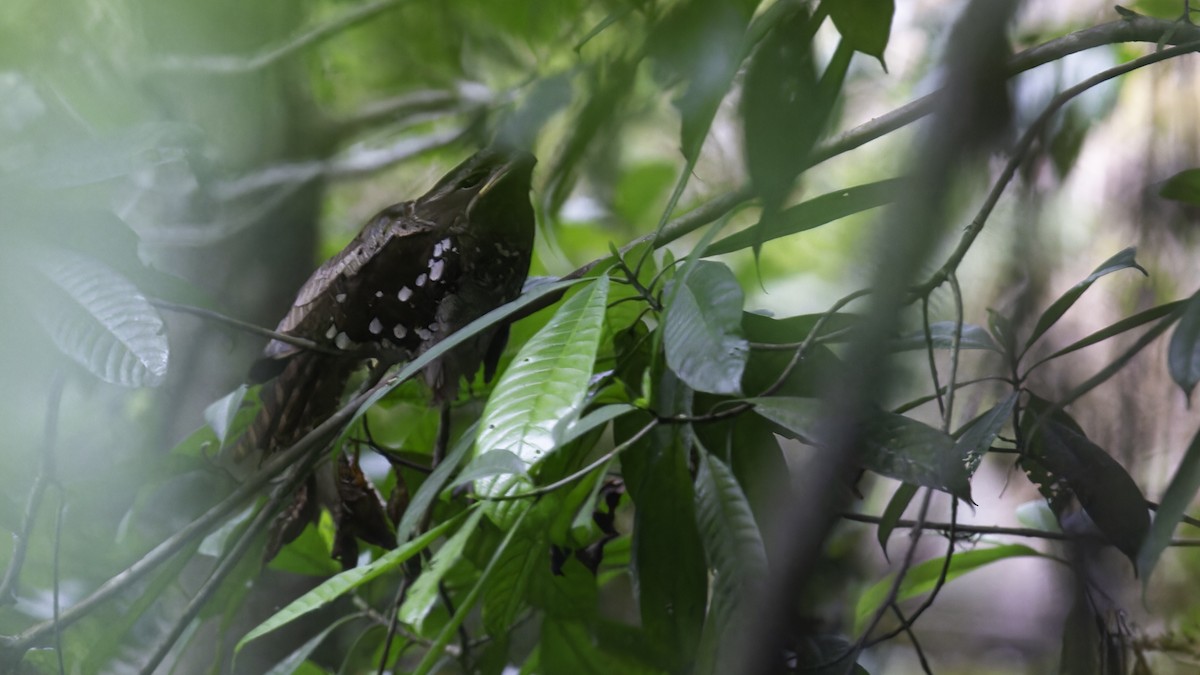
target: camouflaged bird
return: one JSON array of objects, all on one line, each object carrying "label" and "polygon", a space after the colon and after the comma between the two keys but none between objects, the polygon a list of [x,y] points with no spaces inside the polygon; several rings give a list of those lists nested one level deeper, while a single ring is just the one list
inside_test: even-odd
[{"label": "camouflaged bird", "polygon": [[[312,274],[276,331],[314,341],[324,350],[310,350],[275,340],[269,343],[250,377],[260,382],[278,373],[261,391],[261,409],[234,454],[243,457],[255,449],[268,454],[291,446],[337,410],[350,376],[371,357],[389,363],[410,360],[489,311],[518,297],[528,271],[534,238],[534,216],[529,197],[534,157],[528,153],[491,148],[478,152],[451,171],[420,199],[393,205],[374,216],[350,244]],[[422,373],[436,404],[455,399],[461,378],[473,376],[482,362],[490,379],[507,338],[507,326],[484,330],[427,366]],[[357,484],[354,467],[340,469],[339,485]],[[294,504],[292,509],[312,510],[316,504]]]}]

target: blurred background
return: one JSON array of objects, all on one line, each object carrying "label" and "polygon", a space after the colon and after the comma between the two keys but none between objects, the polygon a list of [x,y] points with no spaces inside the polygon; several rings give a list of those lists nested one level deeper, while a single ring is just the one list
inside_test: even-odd
[{"label": "blurred background", "polygon": [[[459,160],[496,137],[528,144],[539,158],[533,190],[540,226],[533,275],[562,275],[656,228],[682,166],[677,82],[645,60],[642,44],[670,3],[631,0],[361,1],[5,0],[0,15],[0,530],[19,532],[30,492],[53,446],[53,478],[30,538],[16,604],[0,607],[0,634],[12,634],[51,615],[56,555],[61,602],[67,606],[193,517],[233,480],[202,460],[169,452],[204,423],[205,408],[241,383],[264,341],[188,314],[159,308],[143,320],[164,322],[160,361],[101,365],[106,382],[82,367],[90,348],[56,333],[76,289],[128,282],[147,297],[209,309],[262,326],[274,327],[313,268],[344,245],[373,212],[420,194]],[[1189,295],[1200,285],[1195,207],[1158,196],[1165,179],[1200,164],[1197,61],[1185,56],[1099,86],[1067,107],[1041,139],[960,269],[968,322],[986,325],[989,307],[1026,320],[1115,252],[1133,244],[1150,276],[1115,274],[1083,298],[1040,347],[1048,352],[1138,311]],[[952,582],[916,628],[938,673],[1033,673],[1053,670],[1072,590],[1069,569],[1052,559],[1027,557],[1003,561]],[[1163,340],[1071,410],[1093,439],[1128,468],[1148,498],[1157,501],[1197,425],[1197,416],[1166,375]],[[765,247],[757,267],[749,250],[723,256],[748,292],[747,307],[784,316],[821,311],[871,278],[869,246],[883,220],[868,210]],[[934,90],[942,47],[964,2],[899,0],[883,62],[857,54],[826,135],[834,137]],[[1200,560],[1190,547],[1168,550],[1144,599],[1125,558],[1102,556],[1097,565],[1133,637],[1145,643],[1157,672],[1194,672],[1200,656],[1200,606],[1194,583]],[[177,583],[122,598],[70,630],[82,672],[135,672],[139,654],[194,590],[183,573]],[[233,639],[319,579],[272,570],[220,597],[179,664],[203,664],[207,645]],[[678,213],[738,189],[747,182],[737,78],[714,117]],[[904,174],[918,123],[805,170],[792,201]],[[1022,129],[1060,89],[1156,47],[1148,42],[1092,48],[1024,73],[1010,81],[1015,126]],[[888,568],[870,526],[845,522],[830,545],[830,617],[848,617],[859,594]],[[1024,0],[1009,31],[1016,51],[1119,17],[1109,1]],[[1022,527],[1019,507],[1039,497],[1003,458],[990,457],[973,482],[977,508],[962,512],[962,522]],[[1065,357],[1039,375],[1040,390],[1061,394],[1109,362],[1131,339],[1123,338]],[[921,672],[903,637],[875,649],[863,662],[872,673]],[[955,231],[969,222],[991,182],[982,174],[956,185],[951,216]],[[896,484],[879,478],[862,484],[862,512],[880,513]],[[929,391],[919,354],[894,395],[898,403]],[[1183,3],[1149,0],[1127,5],[1145,15],[1176,20]],[[128,638],[98,650],[86,636],[102,636],[115,620],[128,622]],[[839,36],[828,21],[817,35],[818,62],[831,58]],[[954,317],[949,294],[936,293],[931,311],[935,321]],[[267,644],[244,664],[272,663],[286,648]],[[987,408],[991,401],[964,394],[963,420]],[[944,540],[928,535],[920,557],[941,556]],[[258,599],[232,617],[221,614],[246,592]],[[736,212],[732,228],[756,222],[756,207]],[[13,556],[13,541],[0,536],[0,563]],[[898,533],[890,550],[893,565],[907,539]],[[974,355],[963,370],[997,367]],[[697,240],[685,237],[672,248],[685,255]],[[1054,543],[1026,540],[1036,550],[1055,553]],[[935,501],[934,519],[945,520],[949,505]],[[687,52],[699,58],[720,36]],[[958,237],[937,247],[939,261]],[[62,387],[58,415],[48,409]]]}]

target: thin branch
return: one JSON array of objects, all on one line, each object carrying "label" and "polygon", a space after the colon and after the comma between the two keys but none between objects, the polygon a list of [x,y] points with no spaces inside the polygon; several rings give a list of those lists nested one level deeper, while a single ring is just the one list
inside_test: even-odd
[{"label": "thin branch", "polygon": [[[948,531],[953,527],[957,532],[970,535],[1003,535],[1059,541],[1067,541],[1077,538],[1063,533],[1030,528],[1019,528],[1000,526],[957,524],[945,522],[925,522],[923,528],[931,530]],[[842,519],[869,524],[882,524],[882,517],[865,514],[845,512],[839,515]],[[1200,539],[1177,538],[1171,540],[1169,545],[1173,547],[1200,547]],[[896,522],[895,527],[909,528],[917,526],[916,521],[903,519]]]},{"label": "thin branch", "polygon": [[861,635],[856,646],[856,650],[861,650],[867,643],[871,634],[889,608],[895,604],[905,577],[915,560],[916,551],[919,540],[926,526],[926,519],[932,499],[933,492],[931,488],[925,488],[924,495],[918,513],[917,520],[912,523],[910,533],[910,543],[900,567],[895,574],[893,582],[886,597],[874,614]]},{"label": "thin branch", "polygon": [[346,352],[333,349],[304,338],[271,330],[251,323],[236,319],[215,311],[197,307],[179,304],[151,297],[149,301],[153,306],[170,311],[188,314],[221,323],[239,330],[309,350],[332,355],[345,355]]},{"label": "thin branch", "polygon": [[345,139],[356,135],[366,129],[380,124],[428,114],[454,112],[467,103],[470,107],[482,107],[488,105],[493,98],[492,93],[485,85],[473,82],[464,82],[456,89],[426,90],[412,91],[366,104],[347,115],[330,120],[327,124],[332,137]]},{"label": "thin branch", "polygon": [[161,72],[176,72],[181,71],[225,75],[246,73],[262,69],[294,55],[307,48],[318,44],[348,29],[358,25],[386,11],[400,6],[406,0],[379,0],[353,8],[327,22],[301,31],[275,44],[267,46],[249,55],[162,56],[150,65],[153,70]]},{"label": "thin branch", "polygon": [[15,602],[19,577],[23,566],[29,542],[46,487],[50,483],[55,481],[55,450],[59,413],[65,381],[64,374],[60,371],[52,378],[47,401],[47,409],[43,432],[43,443],[40,466],[30,490],[20,531],[15,540],[11,558],[0,585],[0,606]]}]

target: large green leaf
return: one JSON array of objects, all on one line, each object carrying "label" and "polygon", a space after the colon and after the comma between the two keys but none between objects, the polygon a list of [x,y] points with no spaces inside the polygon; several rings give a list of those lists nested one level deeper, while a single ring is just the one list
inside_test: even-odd
[{"label": "large green leaf", "polygon": [[165,378],[168,366],[169,348],[163,322],[157,311],[131,282],[96,260],[65,250],[39,249],[33,266],[49,283],[45,291],[35,295],[35,316],[59,350],[105,381],[127,387],[158,386]]},{"label": "large green leaf", "polygon": [[1200,378],[1200,290],[1189,299],[1183,313],[1170,341],[1168,351],[1168,369],[1172,378],[1181,388],[1189,400],[1191,394]]},{"label": "large green leaf", "polygon": [[[1015,557],[1032,556],[1042,556],[1039,552],[1026,546],[1014,544],[985,548],[954,554],[946,574],[945,584],[967,573],[997,561]],[[939,557],[924,562],[909,569],[900,585],[896,601],[901,602],[929,592],[936,586],[944,565],[944,559]],[[865,591],[859,598],[855,611],[856,632],[860,632],[886,599],[894,582],[894,575],[889,575]]]},{"label": "large green leaf", "polygon": [[540,647],[540,666],[537,672],[549,674],[574,675],[658,675],[663,672],[636,659],[636,655],[625,652],[614,652],[602,649],[586,623],[580,621],[558,620],[547,620],[542,623]]},{"label": "large green leaf", "polygon": [[477,509],[448,541],[437,551],[426,570],[425,569],[407,591],[404,601],[399,610],[399,620],[413,627],[419,634],[422,630],[422,625],[437,600],[440,585],[450,569],[461,557],[467,541],[474,533],[483,512]]},{"label": "large green leaf", "polygon": [[1144,585],[1148,584],[1152,572],[1164,549],[1169,545],[1175,530],[1200,488],[1200,431],[1194,437],[1178,466],[1156,511],[1150,531],[1143,542],[1137,558],[1137,566]]},{"label": "large green leaf", "polygon": [[527,589],[537,567],[549,565],[548,549],[544,529],[531,527],[531,520],[521,531],[517,532],[513,541],[495,560],[491,582],[483,589],[482,623],[490,636],[497,637],[506,634],[527,604]]},{"label": "large green leaf", "polygon": [[[860,460],[867,469],[905,482],[944,491],[970,502],[969,474],[952,437],[932,427],[906,417],[882,411],[875,411],[866,419]],[[826,418],[825,405],[820,399],[789,397],[748,398],[758,413],[806,443],[823,446]]]},{"label": "large green leaf", "polygon": [[235,651],[239,651],[249,642],[318,609],[328,605],[346,593],[382,575],[396,570],[407,561],[449,530],[459,519],[454,518],[444,522],[406,544],[402,545],[367,565],[347,570],[325,581],[317,587],[292,602],[247,633],[236,645]]},{"label": "large green leaf", "polygon": [[1048,329],[1054,325],[1096,280],[1110,273],[1129,268],[1136,269],[1148,277],[1148,272],[1135,261],[1136,248],[1129,247],[1116,254],[1096,268],[1088,277],[1078,283],[1061,296],[1041,314],[1023,349],[1028,350]]},{"label": "large green leaf", "polygon": [[1014,392],[968,424],[955,441],[958,456],[963,460],[969,475],[973,475],[983,457],[988,451],[1004,425],[1008,422],[1020,394]]},{"label": "large green leaf", "polygon": [[[549,322],[523,346],[490,395],[480,422],[475,451],[476,457],[498,448],[513,453],[528,466],[534,465],[556,446],[554,430],[560,419],[577,415],[584,402],[603,326],[609,279],[603,275],[562,305]],[[512,494],[529,485],[529,480],[517,474],[505,474],[476,481],[476,493],[490,497]],[[488,516],[502,528],[511,523],[519,503],[502,501],[487,503]]]},{"label": "large green leaf", "polygon": [[1067,494],[1073,494],[1101,533],[1136,565],[1138,553],[1150,529],[1150,520],[1145,500],[1139,488],[1123,467],[1102,449],[1088,439],[1077,425],[1062,421],[1066,413],[1047,419],[1043,418],[1048,407],[1041,399],[1031,398],[1029,412],[1021,422],[1029,446],[1020,462],[1061,520]]},{"label": "large green leaf", "polygon": [[761,221],[747,229],[718,240],[706,249],[705,255],[711,256],[736,251],[752,246],[757,238],[766,241],[809,230],[850,215],[890,203],[898,196],[904,183],[903,179],[890,179],[852,187],[824,194],[783,210],[771,221]]},{"label": "large green leaf", "polygon": [[704,634],[715,646],[714,672],[728,672],[732,665],[729,661],[741,643],[737,634],[746,627],[752,608],[746,604],[761,595],[767,572],[767,560],[763,540],[748,502],[732,471],[717,456],[702,451],[696,482],[696,505],[698,529],[703,540],[709,566],[715,572],[709,618],[713,625]]},{"label": "large green leaf", "polygon": [[723,394],[736,394],[741,392],[741,379],[748,357],[749,349],[741,330],[743,292],[732,272],[724,264],[700,260],[688,268],[682,279],[673,280],[667,292],[670,301],[664,318],[663,343],[668,366],[693,390]]},{"label": "large green leaf", "polygon": [[830,17],[843,37],[853,49],[875,57],[884,63],[884,52],[888,42],[894,10],[894,0],[837,0],[826,4],[829,9]]}]

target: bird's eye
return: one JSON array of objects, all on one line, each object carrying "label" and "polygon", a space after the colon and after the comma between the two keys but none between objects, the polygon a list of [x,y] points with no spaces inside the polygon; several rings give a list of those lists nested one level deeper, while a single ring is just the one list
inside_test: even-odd
[{"label": "bird's eye", "polygon": [[470,189],[475,187],[482,183],[488,175],[488,171],[477,171],[470,174],[458,184],[458,189]]}]

